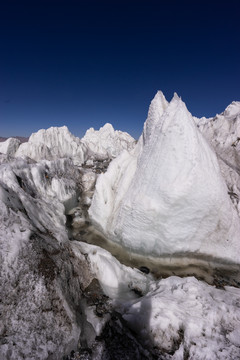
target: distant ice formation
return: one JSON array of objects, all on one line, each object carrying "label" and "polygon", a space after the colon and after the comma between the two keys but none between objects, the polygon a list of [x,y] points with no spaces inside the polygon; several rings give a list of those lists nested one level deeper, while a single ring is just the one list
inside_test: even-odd
[{"label": "distant ice formation", "polygon": [[[125,149],[129,150],[133,148],[136,142],[130,135],[125,132],[119,131],[115,131],[111,124],[106,124],[98,131],[96,131],[92,128],[90,128],[82,139],[81,139],[72,135],[66,126],[60,127],[52,127],[46,130],[43,129],[31,135],[28,142],[22,144],[11,153],[18,157],[28,157],[36,161],[45,159],[50,160],[56,160],[60,158],[71,158],[75,165],[81,165],[86,161],[90,159],[98,159],[102,160],[116,157]],[[7,145],[2,145],[7,142],[0,144],[1,148],[5,149]]]},{"label": "distant ice formation", "polygon": [[81,139],[82,143],[86,145],[89,153],[94,158],[102,159],[113,158],[117,157],[124,149],[130,150],[134,147],[136,142],[128,133],[120,131],[115,131],[112,125],[107,123],[97,131],[91,128],[86,132],[85,136]]},{"label": "distant ice formation", "polygon": [[216,155],[198,129],[192,116],[181,99],[175,94],[172,101],[168,104],[162,93],[158,91],[150,106],[148,116],[143,132],[135,149],[130,153],[124,152],[110,164],[108,171],[98,178],[95,192],[89,212],[91,219],[109,240],[119,243],[129,251],[141,255],[162,258],[175,256],[206,259],[234,263],[240,263],[240,225],[239,218],[229,197],[227,187],[222,177]]},{"label": "distant ice formation", "polygon": [[81,165],[85,160],[86,149],[81,143],[80,139],[71,134],[66,126],[61,127],[52,127],[46,130],[43,129],[31,135],[28,142],[21,144],[17,151],[15,155],[17,157],[21,157],[26,156],[37,161],[44,159],[51,160],[56,160],[60,158],[69,157],[73,159],[75,164]]}]

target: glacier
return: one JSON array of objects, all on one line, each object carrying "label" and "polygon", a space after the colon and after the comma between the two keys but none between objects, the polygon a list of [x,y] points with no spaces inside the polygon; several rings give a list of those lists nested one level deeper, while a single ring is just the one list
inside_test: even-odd
[{"label": "glacier", "polygon": [[159,91],[151,103],[142,134],[137,142],[128,134],[116,130],[108,123],[99,130],[89,129],[82,139],[73,136],[66,127],[41,130],[31,136],[28,143],[22,144],[14,138],[0,144],[0,359],[77,360],[143,359],[182,360],[186,359],[209,360],[240,359],[240,341],[239,220],[239,139],[240,102],[235,101],[222,113],[212,118],[197,118],[192,116],[176,93],[169,103]]}]

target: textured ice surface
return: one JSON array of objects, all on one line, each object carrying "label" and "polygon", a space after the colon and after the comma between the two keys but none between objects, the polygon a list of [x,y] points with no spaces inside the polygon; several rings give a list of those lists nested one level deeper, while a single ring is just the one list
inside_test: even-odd
[{"label": "textured ice surface", "polygon": [[166,101],[162,93],[157,93],[150,106],[148,118],[144,126],[144,130],[135,149],[130,153],[124,152],[111,163],[107,172],[99,176],[89,213],[92,220],[110,240],[120,243],[130,251],[144,255],[158,257],[182,255],[194,258],[202,258],[228,262],[239,263],[240,255],[240,225],[238,216],[230,200],[227,187],[222,177],[216,155],[200,132],[182,100],[176,94],[169,105]]}]

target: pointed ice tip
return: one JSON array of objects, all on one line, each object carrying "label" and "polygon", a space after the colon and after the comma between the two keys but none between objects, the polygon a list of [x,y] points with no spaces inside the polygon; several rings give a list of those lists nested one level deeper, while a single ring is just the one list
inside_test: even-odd
[{"label": "pointed ice tip", "polygon": [[225,110],[224,109],[223,115],[229,117],[234,116],[238,116],[236,115],[240,114],[240,102],[238,101],[233,101],[230,105],[229,104]]},{"label": "pointed ice tip", "polygon": [[104,128],[112,128],[113,127],[112,124],[108,123],[105,123],[103,127]]},{"label": "pointed ice tip", "polygon": [[[155,104],[159,104],[157,105],[164,111],[168,105],[169,104],[164,95],[162,91],[157,91],[157,92],[154,97],[152,101],[151,100],[151,104],[154,104],[155,107]],[[151,105],[150,106],[151,108]]]},{"label": "pointed ice tip", "polygon": [[174,92],[174,94],[173,99],[177,100],[181,100],[181,96],[180,98],[176,92]]},{"label": "pointed ice tip", "polygon": [[156,99],[154,100],[158,99],[162,102],[165,102],[163,103],[167,102],[167,101],[162,91],[158,90],[156,94],[155,95],[153,100]]},{"label": "pointed ice tip", "polygon": [[158,95],[159,96],[165,98],[165,97],[162,91],[160,90],[158,90],[156,94],[156,97]]},{"label": "pointed ice tip", "polygon": [[112,124],[108,123],[105,123],[104,126],[102,126],[99,130],[99,131],[103,131],[114,132],[114,128],[113,128]]}]

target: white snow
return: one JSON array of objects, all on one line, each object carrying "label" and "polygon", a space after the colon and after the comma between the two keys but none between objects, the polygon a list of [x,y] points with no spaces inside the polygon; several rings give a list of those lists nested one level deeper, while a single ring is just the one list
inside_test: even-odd
[{"label": "white snow", "polygon": [[120,243],[131,252],[156,257],[174,256],[178,255],[193,258],[208,258],[219,261],[239,263],[240,255],[240,223],[236,212],[229,198],[226,185],[222,177],[216,156],[197,128],[191,115],[182,101],[176,94],[168,106],[162,93],[158,93],[151,104],[148,118],[144,126],[144,131],[135,149],[130,153],[123,153],[111,163],[107,172],[99,176],[89,214],[92,220],[109,240]]}]

